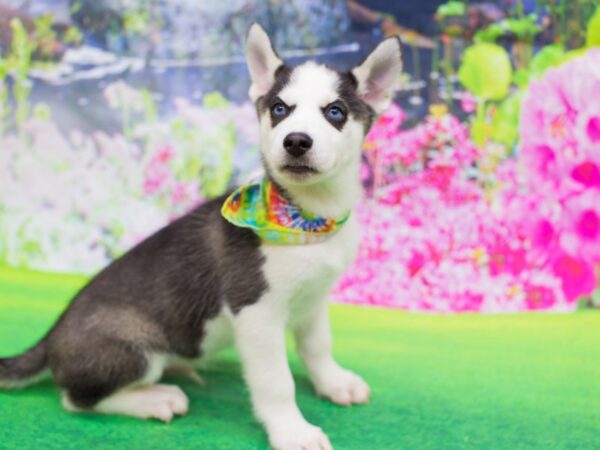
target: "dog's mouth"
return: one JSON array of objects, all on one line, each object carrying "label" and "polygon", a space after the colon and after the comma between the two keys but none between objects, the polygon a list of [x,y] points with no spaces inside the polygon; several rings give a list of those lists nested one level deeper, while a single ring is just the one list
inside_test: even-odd
[{"label": "dog's mouth", "polygon": [[311,166],[303,164],[287,164],[281,167],[281,171],[298,176],[305,176],[315,174],[319,172]]}]

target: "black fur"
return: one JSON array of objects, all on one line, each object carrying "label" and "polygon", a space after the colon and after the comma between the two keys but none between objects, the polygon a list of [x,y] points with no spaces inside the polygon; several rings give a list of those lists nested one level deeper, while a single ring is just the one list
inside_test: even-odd
[{"label": "black fur", "polygon": [[80,291],[39,348],[16,358],[0,360],[0,379],[33,375],[48,364],[55,376],[56,383],[68,393],[70,399],[76,406],[87,408],[124,386],[140,379],[146,373],[147,353],[160,352],[178,355],[185,358],[200,357],[200,345],[206,321],[217,316],[225,302],[235,314],[244,306],[256,302],[268,287],[262,273],[263,257],[259,249],[260,240],[251,230],[233,226],[223,219],[219,211],[226,197],[220,197],[209,202],[154,234],[103,270]]},{"label": "black fur", "polygon": [[[258,98],[256,102],[256,107],[258,115],[262,115],[265,111],[270,110],[273,105],[279,101],[278,95],[285,87],[289,82],[293,69],[285,64],[281,64],[276,70],[274,75],[275,81],[270,90],[264,95]],[[273,121],[273,117],[271,117],[273,127],[279,123],[277,120]]]},{"label": "black fur", "polygon": [[364,124],[365,130],[366,134],[374,122],[376,116],[375,111],[357,95],[358,82],[351,72],[337,72],[340,79],[340,83],[337,90],[341,101],[345,104],[353,117]]},{"label": "black fur", "polygon": [[43,371],[47,366],[46,339],[44,338],[39,343],[22,354],[12,358],[8,358],[0,359],[0,383],[3,381],[10,384],[31,378]]}]

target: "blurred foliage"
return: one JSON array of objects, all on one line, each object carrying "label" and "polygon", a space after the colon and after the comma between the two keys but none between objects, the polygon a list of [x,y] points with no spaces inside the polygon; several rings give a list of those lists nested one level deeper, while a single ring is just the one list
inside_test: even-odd
[{"label": "blurred foliage", "polygon": [[78,45],[82,43],[83,39],[83,35],[77,27],[73,26],[69,26],[66,30],[62,38],[64,43],[67,44]]},{"label": "blurred foliage", "polygon": [[527,69],[520,69],[515,72],[513,79],[514,83],[520,88],[526,88],[531,79],[540,77],[549,68],[558,66],[567,60],[567,55],[563,47],[555,44],[544,47],[533,57]]},{"label": "blurred foliage", "polygon": [[[490,128],[486,120],[486,102],[492,100],[500,100],[507,96],[510,88],[512,76],[512,69],[508,53],[504,48],[495,44],[480,42],[467,49],[464,54],[463,61],[458,74],[460,82],[477,98],[477,113],[472,122],[471,131],[471,137],[478,146],[483,147],[490,136]],[[506,122],[500,122],[501,126]]]},{"label": "blurred foliage", "polygon": [[0,139],[2,139],[5,130],[8,126],[8,122],[11,110],[11,105],[9,99],[9,91],[8,86],[6,82],[8,74],[9,68],[8,61],[0,56]]},{"label": "blurred foliage", "polygon": [[35,107],[34,105],[32,116],[39,120],[46,121],[50,121],[52,118],[52,112],[49,106],[45,103],[36,103]]},{"label": "blurred foliage", "polygon": [[509,56],[504,48],[495,44],[485,43],[477,43],[466,50],[463,57],[463,62],[460,67],[458,75],[460,80],[465,87],[477,97],[483,100],[499,100],[505,97],[508,93],[510,86],[512,75],[512,69]]},{"label": "blurred foliage", "polygon": [[464,2],[455,0],[451,0],[439,6],[435,14],[443,18],[447,17],[460,16],[465,15],[466,11],[466,6]]},{"label": "blurred foliage", "polygon": [[54,18],[52,13],[46,13],[36,17],[34,20],[34,24],[35,30],[34,35],[38,40],[43,41],[51,41],[56,40],[57,34],[53,27],[54,22]]},{"label": "blurred foliage", "polygon": [[[490,141],[505,145],[510,151],[517,142],[520,107],[523,93],[531,81],[539,78],[550,68],[559,66],[567,61],[584,53],[586,48],[570,49],[574,42],[583,42],[588,46],[600,45],[600,6],[595,6],[595,14],[591,14],[590,6],[594,3],[587,0],[576,0],[560,4],[552,0],[537,2],[554,15],[555,31],[563,31],[554,44],[544,46],[532,56],[533,50],[533,42],[542,29],[535,14],[524,15],[521,2],[517,2],[513,16],[491,24],[474,35],[474,44],[464,52],[462,64],[459,71],[459,79],[465,88],[477,98],[477,113],[471,120],[471,137],[481,149]],[[516,68],[512,68],[510,54],[502,47],[494,44],[502,38],[513,36],[516,42],[512,46],[512,60]],[[580,25],[566,34],[562,28],[569,13],[580,19]],[[582,30],[588,31],[577,41],[573,37]],[[589,13],[585,20],[581,15],[585,12]]]},{"label": "blurred foliage", "polygon": [[536,14],[530,14],[521,18],[507,18],[499,22],[493,23],[475,33],[474,38],[474,42],[486,42],[495,43],[501,37],[509,35],[513,35],[518,41],[531,42],[540,31],[541,27],[537,23],[538,18]]},{"label": "blurred foliage", "polygon": [[600,4],[596,9],[594,14],[588,23],[587,28],[586,42],[586,46],[590,47],[593,46],[600,46]]},{"label": "blurred foliage", "polygon": [[507,148],[509,153],[517,141],[519,134],[519,125],[520,107],[522,96],[519,91],[507,97],[492,111],[491,116],[489,138],[495,142],[501,143]]},{"label": "blurred foliage", "polygon": [[31,91],[32,85],[28,77],[31,67],[32,55],[37,45],[29,38],[27,31],[19,19],[12,19],[10,23],[13,38],[12,41],[11,51],[8,56],[9,68],[14,79],[13,88],[13,95],[16,103],[15,116],[15,121],[18,126],[22,125],[28,116],[30,107],[28,99]]},{"label": "blurred foliage", "polygon": [[585,44],[587,31],[585,25],[598,7],[598,0],[537,0],[538,7],[545,9],[549,14],[551,19],[554,43],[560,44],[568,48],[579,48]]},{"label": "blurred foliage", "polygon": [[124,12],[123,18],[123,26],[126,31],[132,34],[136,34],[140,35],[144,33],[147,29],[150,21],[150,15],[147,9],[129,9]]}]

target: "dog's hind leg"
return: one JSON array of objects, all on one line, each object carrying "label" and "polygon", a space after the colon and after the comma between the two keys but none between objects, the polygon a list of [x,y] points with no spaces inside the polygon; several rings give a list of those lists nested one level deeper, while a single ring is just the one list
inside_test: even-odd
[{"label": "dog's hind leg", "polygon": [[[145,419],[157,419],[169,423],[175,415],[185,415],[188,411],[188,398],[178,386],[159,384],[139,386],[121,390],[102,400],[90,410],[99,413],[125,415]],[[66,392],[63,396],[63,405],[69,412],[86,412],[72,404]]]},{"label": "dog's hind leg", "polygon": [[55,368],[57,382],[63,390],[62,403],[66,410],[73,412],[91,412],[126,415],[146,419],[152,418],[170,422],[174,416],[188,413],[188,399],[178,386],[156,384],[162,376],[168,357],[164,354],[145,351],[130,342],[118,340],[104,340],[96,343],[95,349],[102,348],[93,352],[81,353],[79,358],[65,358],[63,354],[62,364]]}]

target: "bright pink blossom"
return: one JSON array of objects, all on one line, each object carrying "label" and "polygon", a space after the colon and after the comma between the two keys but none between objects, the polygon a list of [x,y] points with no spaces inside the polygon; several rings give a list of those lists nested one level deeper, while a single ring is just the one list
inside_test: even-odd
[{"label": "bright pink blossom", "polygon": [[562,311],[575,309],[578,299],[591,293],[597,285],[594,268],[600,264],[600,131],[598,99],[600,95],[600,50],[590,50],[585,55],[547,73],[542,79],[533,82],[521,108],[520,141],[518,156],[501,164],[495,172],[495,189],[490,192],[482,187],[476,167],[480,152],[470,140],[467,127],[454,116],[430,117],[416,128],[400,130],[403,116],[396,106],[373,126],[366,143],[368,171],[374,178],[373,196],[361,203],[356,214],[365,234],[356,260],[336,287],[334,295],[345,302],[373,304],[430,312],[557,310]]}]

